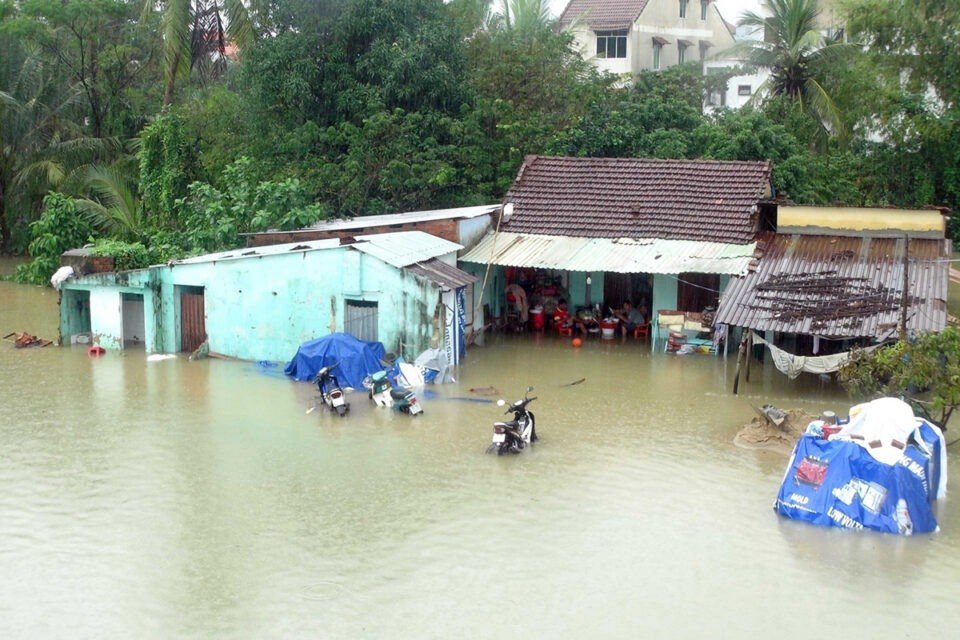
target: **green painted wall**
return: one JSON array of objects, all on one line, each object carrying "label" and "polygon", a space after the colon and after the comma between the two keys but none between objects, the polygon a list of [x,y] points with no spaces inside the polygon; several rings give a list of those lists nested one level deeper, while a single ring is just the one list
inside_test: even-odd
[{"label": "green painted wall", "polygon": [[[603,304],[603,298],[604,288],[603,279],[604,275],[603,272],[579,272],[573,271],[568,273],[568,291],[571,299],[567,303],[572,310],[584,306],[591,306],[595,304]],[[589,274],[591,278],[590,301],[586,300],[586,279]]]}]

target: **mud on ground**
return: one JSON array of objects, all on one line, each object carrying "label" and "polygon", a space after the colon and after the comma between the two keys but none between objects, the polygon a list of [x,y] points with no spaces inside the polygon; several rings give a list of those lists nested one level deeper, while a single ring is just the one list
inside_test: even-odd
[{"label": "mud on ground", "polygon": [[769,450],[789,456],[793,449],[797,440],[805,431],[809,423],[819,417],[799,409],[792,409],[786,412],[787,416],[779,427],[775,425],[764,417],[756,416],[748,423],[744,425],[734,438],[734,444],[744,448]]}]

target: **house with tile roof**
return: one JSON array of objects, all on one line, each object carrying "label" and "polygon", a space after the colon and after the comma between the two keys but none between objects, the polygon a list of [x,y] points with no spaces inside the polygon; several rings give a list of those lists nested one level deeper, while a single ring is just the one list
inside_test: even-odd
[{"label": "house with tile roof", "polygon": [[572,34],[585,59],[590,60],[597,68],[616,74],[636,74],[643,70],[656,70],[687,62],[703,62],[709,57],[732,46],[734,42],[734,27],[725,21],[712,0],[571,0],[558,19],[558,25]]},{"label": "house with tile roof", "polygon": [[[486,281],[483,299],[489,302],[491,316],[503,314],[505,286],[518,283],[532,290],[532,304],[538,303],[537,289],[556,290],[569,298],[570,308],[599,306],[617,308],[626,300],[646,302],[649,315],[655,317],[659,310],[682,310],[695,313],[716,305],[719,293],[731,277],[745,274],[753,257],[758,232],[771,225],[776,206],[772,202],[771,163],[765,162],[533,156],[526,157],[491,230],[475,247],[460,257],[461,267]],[[540,296],[545,306],[557,302],[548,294]]]}]

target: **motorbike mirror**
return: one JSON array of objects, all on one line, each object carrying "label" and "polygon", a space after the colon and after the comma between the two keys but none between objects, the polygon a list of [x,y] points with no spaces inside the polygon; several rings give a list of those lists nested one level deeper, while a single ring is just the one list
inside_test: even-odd
[{"label": "motorbike mirror", "polygon": [[534,389],[534,387],[533,386],[529,386],[528,385],[527,390],[528,393],[533,391]]},{"label": "motorbike mirror", "polygon": [[506,405],[506,403],[503,399],[499,399],[497,402],[497,406],[499,406],[501,407]]}]

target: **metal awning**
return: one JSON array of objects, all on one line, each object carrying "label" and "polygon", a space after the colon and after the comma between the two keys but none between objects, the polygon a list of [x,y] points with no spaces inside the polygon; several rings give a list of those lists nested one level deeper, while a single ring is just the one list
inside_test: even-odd
[{"label": "metal awning", "polygon": [[477,281],[477,277],[445,263],[435,258],[407,266],[405,270],[446,288],[456,289]]},{"label": "metal awning", "polygon": [[498,233],[490,232],[470,251],[459,259],[464,262],[574,271],[598,271],[622,273],[654,273],[669,274],[688,273],[745,274],[753,256],[756,243],[734,244],[688,240],[671,240],[647,238],[590,238],[502,232]]}]

